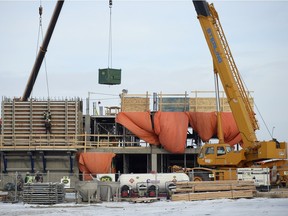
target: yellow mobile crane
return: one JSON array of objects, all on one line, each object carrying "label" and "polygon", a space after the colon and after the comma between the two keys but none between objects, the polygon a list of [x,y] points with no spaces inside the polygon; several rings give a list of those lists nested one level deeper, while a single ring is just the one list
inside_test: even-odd
[{"label": "yellow mobile crane", "polygon": [[[226,39],[219,19],[218,14],[213,5],[205,1],[193,0],[194,6],[213,60],[215,78],[216,92],[218,88],[218,76],[219,76],[226,94],[231,110],[242,138],[242,149],[238,151],[234,151],[229,144],[224,143],[223,134],[221,127],[221,113],[218,106],[218,116],[218,134],[219,144],[205,144],[202,148],[197,160],[199,165],[204,167],[194,169],[194,180],[208,180],[209,176],[216,180],[236,179],[236,168],[245,167],[251,167],[262,161],[266,161],[265,167],[278,167],[278,171],[283,181],[288,183],[288,166],[284,167],[287,162],[287,146],[286,142],[279,142],[275,139],[268,141],[259,141],[256,136],[255,132],[259,127],[252,108],[248,99],[248,95],[233,58]],[[216,99],[220,97],[216,95]]]}]

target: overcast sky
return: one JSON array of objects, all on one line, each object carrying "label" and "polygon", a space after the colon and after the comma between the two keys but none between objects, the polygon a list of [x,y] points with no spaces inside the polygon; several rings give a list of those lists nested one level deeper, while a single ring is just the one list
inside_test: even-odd
[{"label": "overcast sky", "polygon": [[[191,0],[129,1],[113,0],[112,17],[113,59],[112,68],[122,68],[122,84],[117,86],[98,85],[98,69],[108,67],[108,53],[109,11],[108,0],[73,1],[66,0],[48,48],[46,56],[50,97],[54,98],[71,97],[87,98],[89,92],[97,92],[91,96],[96,100],[100,99],[103,105],[118,105],[119,100],[117,96],[123,89],[127,89],[130,94],[159,93],[183,93],[198,90],[214,90],[212,60],[193,5]],[[288,141],[288,116],[287,111],[288,105],[287,92],[286,88],[288,79],[288,1],[224,1],[214,0],[213,3],[219,14],[222,25],[238,68],[249,90],[254,92],[255,101],[270,131],[280,141]],[[36,56],[39,21],[38,9],[40,1],[6,1],[0,0],[0,95],[8,97],[21,97],[23,93]],[[33,97],[47,97],[46,73],[43,65],[33,91]],[[55,6],[55,1],[42,1],[44,11],[42,17],[44,35]],[[258,112],[257,116],[261,129],[257,133],[259,140],[269,140],[270,136]],[[114,94],[105,101],[101,94]]]}]

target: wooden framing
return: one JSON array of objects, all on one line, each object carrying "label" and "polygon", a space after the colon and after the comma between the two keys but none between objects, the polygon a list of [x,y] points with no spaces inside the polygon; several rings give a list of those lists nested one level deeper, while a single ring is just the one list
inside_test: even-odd
[{"label": "wooden framing", "polygon": [[[2,147],[9,146],[28,146],[35,145],[39,146],[43,145],[47,146],[64,145],[64,146],[73,143],[76,135],[82,133],[83,129],[82,110],[82,103],[79,99],[67,100],[42,100],[18,101],[5,98],[2,102],[2,129],[1,143]],[[51,112],[51,134],[47,129],[46,131],[44,113]]]}]

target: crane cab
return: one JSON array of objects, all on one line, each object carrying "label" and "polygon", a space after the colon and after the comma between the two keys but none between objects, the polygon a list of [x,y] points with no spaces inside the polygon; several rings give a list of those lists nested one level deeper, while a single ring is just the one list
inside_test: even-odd
[{"label": "crane cab", "polygon": [[202,148],[198,157],[197,161],[199,165],[206,166],[221,165],[226,166],[224,165],[234,166],[238,165],[241,161],[245,159],[244,152],[242,151],[234,151],[233,147],[232,147],[228,144],[224,144],[218,143],[220,144],[205,144]]}]

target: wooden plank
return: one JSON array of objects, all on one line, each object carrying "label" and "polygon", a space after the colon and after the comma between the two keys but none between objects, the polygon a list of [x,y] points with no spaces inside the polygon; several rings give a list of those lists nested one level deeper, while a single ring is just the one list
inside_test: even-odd
[{"label": "wooden plank", "polygon": [[192,193],[176,194],[172,194],[171,199],[173,201],[191,201],[204,200],[219,199],[223,199],[242,198],[252,198],[253,196],[253,191],[251,190],[233,191],[234,190],[230,191],[222,191],[216,192],[196,193]]},{"label": "wooden plank", "polygon": [[232,183],[237,184],[247,184],[254,183],[253,181],[249,181],[237,180],[223,180],[219,181],[197,181],[181,182],[176,182],[177,187],[179,185],[193,185],[202,184],[200,185],[206,184],[210,184],[208,185],[215,184],[234,184]]},{"label": "wooden plank", "polygon": [[135,203],[151,203],[156,201],[159,200],[157,197],[140,197],[138,198],[132,198],[130,201],[130,202]]},{"label": "wooden plank", "polygon": [[177,188],[174,190],[173,191],[177,193],[189,192],[193,192],[210,191],[219,191],[236,190],[255,190],[255,186],[253,185],[249,186],[251,185],[243,186],[231,185],[213,186],[202,186],[198,185],[198,186],[187,188]]}]

